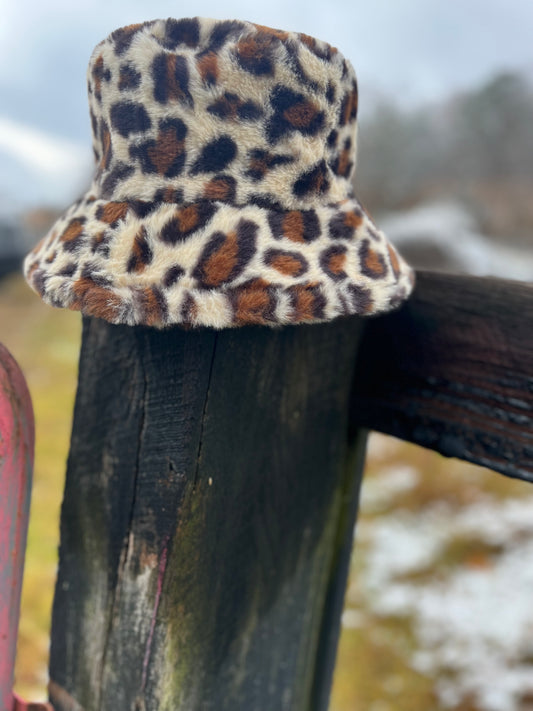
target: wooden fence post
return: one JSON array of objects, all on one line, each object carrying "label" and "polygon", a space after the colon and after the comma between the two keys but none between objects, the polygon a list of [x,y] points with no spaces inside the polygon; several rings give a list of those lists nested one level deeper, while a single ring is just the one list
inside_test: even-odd
[{"label": "wooden fence post", "polygon": [[350,431],[348,420],[351,381],[363,322],[354,317],[325,324],[274,329],[251,327],[217,332],[118,326],[85,318],[78,389],[61,524],[60,564],[53,614],[50,695],[56,711],[156,711],[325,711],[327,707],[349,561],[365,445],[365,431]]}]

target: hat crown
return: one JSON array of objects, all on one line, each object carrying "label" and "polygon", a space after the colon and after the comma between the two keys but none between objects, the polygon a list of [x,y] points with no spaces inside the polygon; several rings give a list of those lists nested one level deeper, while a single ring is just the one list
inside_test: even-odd
[{"label": "hat crown", "polygon": [[350,194],[355,161],[356,139],[357,88],[354,71],[348,61],[332,46],[302,34],[274,30],[242,21],[221,21],[195,18],[159,20],[119,29],[96,47],[87,72],[96,169],[94,196],[109,200],[137,199],[155,201],[189,202],[205,199],[297,209],[315,202],[337,202]]}]

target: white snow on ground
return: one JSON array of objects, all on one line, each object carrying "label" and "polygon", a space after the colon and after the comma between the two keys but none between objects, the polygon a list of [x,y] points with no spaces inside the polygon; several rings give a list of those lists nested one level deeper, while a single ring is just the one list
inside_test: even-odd
[{"label": "white snow on ground", "polygon": [[[435,506],[417,514],[401,511],[368,521],[357,532],[365,546],[365,570],[359,580],[366,607],[377,615],[407,617],[411,619],[418,646],[410,661],[413,669],[437,678],[436,691],[443,706],[451,709],[468,697],[474,698],[478,707],[488,711],[520,711],[519,698],[533,690],[533,497],[501,501],[488,500],[458,511],[444,505]],[[436,579],[423,581],[406,579],[406,575],[431,570],[447,545],[459,539],[480,541],[499,550],[485,565],[440,571]],[[406,473],[401,470],[395,475],[390,471],[370,482],[370,494],[364,494],[372,509],[377,499],[375,488],[385,484],[389,497],[394,495],[394,486],[389,488],[390,482],[407,483]],[[347,627],[357,627],[361,621],[361,611],[347,609],[343,619]],[[416,474],[410,479],[416,486]]]},{"label": "white snow on ground", "polygon": [[409,210],[381,215],[378,222],[380,227],[400,249],[420,245],[437,247],[450,257],[454,264],[460,265],[462,271],[469,274],[481,276],[490,275],[504,278],[527,281],[533,280],[533,260],[529,252],[500,243],[481,234],[474,218],[465,207],[458,203],[450,201],[424,203]]}]

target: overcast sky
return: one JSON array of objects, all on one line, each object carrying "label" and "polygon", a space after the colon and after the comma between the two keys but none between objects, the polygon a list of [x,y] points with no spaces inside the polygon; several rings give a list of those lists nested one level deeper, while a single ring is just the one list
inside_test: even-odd
[{"label": "overcast sky", "polygon": [[[243,0],[173,0],[93,0],[83,3],[72,0],[0,0],[0,157],[18,158],[19,148],[25,150],[24,160],[30,161],[28,147],[33,137],[44,151],[50,134],[64,140],[58,144],[77,160],[76,146],[89,148],[89,129],[85,77],[88,60],[95,45],[117,27],[139,21],[161,17],[201,16],[246,19],[281,28],[305,32],[334,44],[350,59],[358,75],[362,115],[375,94],[381,92],[395,97],[399,105],[409,106],[445,97],[454,91],[480,83],[501,69],[521,68],[533,72],[533,0],[323,0],[267,0],[255,3]],[[43,153],[39,162],[46,163]]]}]

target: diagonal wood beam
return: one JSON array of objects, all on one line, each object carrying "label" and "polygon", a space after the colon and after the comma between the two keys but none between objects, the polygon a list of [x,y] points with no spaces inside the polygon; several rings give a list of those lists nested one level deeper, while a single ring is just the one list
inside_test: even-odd
[{"label": "diagonal wood beam", "polygon": [[533,285],[497,279],[419,272],[413,297],[398,312],[369,320],[358,355],[353,393],[352,426],[374,429],[437,451],[444,455],[471,461],[510,476],[533,482]]}]

